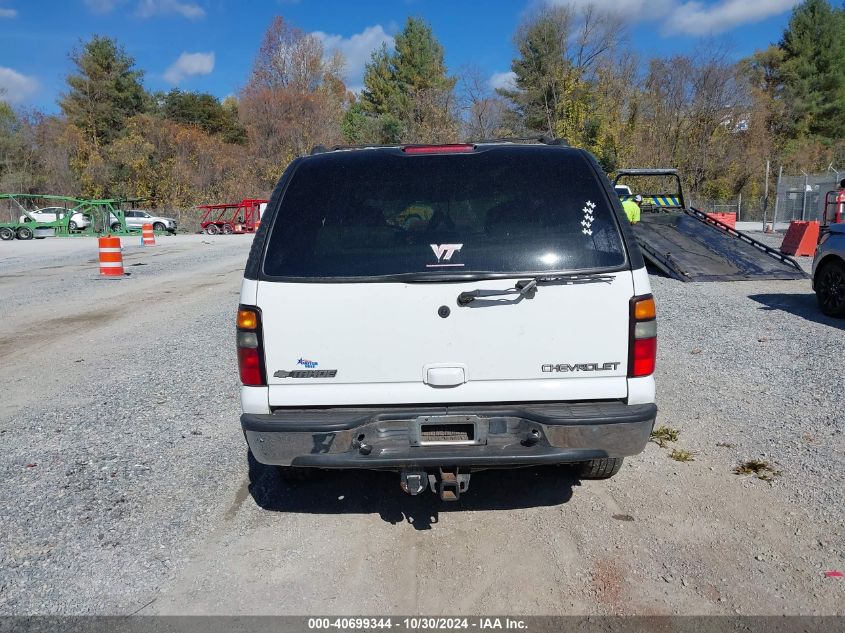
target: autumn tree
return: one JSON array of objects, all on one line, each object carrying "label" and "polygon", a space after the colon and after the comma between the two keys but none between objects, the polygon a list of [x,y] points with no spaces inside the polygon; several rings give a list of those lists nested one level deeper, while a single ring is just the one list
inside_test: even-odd
[{"label": "autumn tree", "polygon": [[308,153],[313,146],[320,144],[330,144],[340,139],[340,124],[346,92],[342,78],[343,60],[339,53],[326,60],[323,45],[319,39],[296,28],[277,15],[266,32],[249,80],[241,95],[239,111],[241,119],[248,133],[256,163],[265,183],[275,183],[284,168],[294,157]]},{"label": "autumn tree", "polygon": [[211,94],[196,92],[184,92],[173,88],[171,91],[160,97],[160,109],[162,116],[177,122],[198,126],[209,134],[221,136],[226,142],[242,144],[246,142],[246,132],[240,124],[238,117],[238,108],[237,101],[232,98],[223,102]]},{"label": "autumn tree", "polygon": [[69,89],[60,100],[61,109],[67,119],[81,130],[95,147],[108,143],[119,134],[128,118],[144,110],[146,93],[141,83],[143,72],[134,68],[134,61],[116,41],[110,38],[95,35],[79,49],[73,51],[70,56],[77,70],[66,78]]},{"label": "autumn tree", "polygon": [[502,88],[497,92],[509,100],[529,130],[566,139],[572,143],[595,149],[603,135],[603,122],[597,118],[602,111],[596,108],[596,96],[594,90],[599,76],[625,37],[622,22],[611,14],[601,12],[590,5],[579,11],[566,6],[544,7],[524,21],[517,30],[515,41],[518,55],[513,61],[511,67],[515,77],[513,88]]}]

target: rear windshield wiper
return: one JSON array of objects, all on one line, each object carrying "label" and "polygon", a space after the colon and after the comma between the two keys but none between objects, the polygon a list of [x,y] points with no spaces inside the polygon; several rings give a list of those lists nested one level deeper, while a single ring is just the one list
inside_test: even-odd
[{"label": "rear windshield wiper", "polygon": [[558,284],[609,283],[613,283],[614,277],[610,275],[575,275],[549,276],[540,276],[517,281],[513,288],[502,290],[477,290],[460,292],[457,301],[459,306],[467,306],[477,299],[485,299],[489,297],[506,296],[514,296],[511,302],[516,303],[525,298],[530,299],[534,297],[539,285]]}]

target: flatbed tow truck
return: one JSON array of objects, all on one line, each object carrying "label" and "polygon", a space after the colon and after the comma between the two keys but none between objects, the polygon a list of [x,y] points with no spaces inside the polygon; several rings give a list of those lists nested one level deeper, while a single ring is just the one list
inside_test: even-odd
[{"label": "flatbed tow truck", "polygon": [[[633,193],[619,195],[623,200],[639,193],[643,198],[641,220],[632,227],[636,239],[647,261],[668,276],[683,281],[730,281],[760,279],[805,279],[807,275],[793,258],[789,257],[698,209],[686,205],[679,172],[674,169],[623,169],[617,171],[613,182],[614,186],[628,185]],[[675,192],[646,193],[645,187],[655,187],[655,183],[663,183],[668,179],[675,181]]]}]

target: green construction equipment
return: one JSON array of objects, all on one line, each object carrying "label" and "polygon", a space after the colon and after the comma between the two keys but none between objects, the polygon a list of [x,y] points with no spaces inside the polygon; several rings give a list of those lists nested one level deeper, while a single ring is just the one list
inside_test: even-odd
[{"label": "green construction equipment", "polygon": [[[39,194],[0,194],[0,207],[5,200],[8,214],[0,214],[0,239],[7,240],[18,239],[22,240],[37,239],[54,236],[94,236],[107,234],[121,236],[140,234],[140,228],[128,227],[122,205],[143,201],[143,198],[125,199],[84,199],[62,196]],[[35,208],[36,203],[46,203],[51,206]],[[7,222],[3,216],[8,215]]]}]

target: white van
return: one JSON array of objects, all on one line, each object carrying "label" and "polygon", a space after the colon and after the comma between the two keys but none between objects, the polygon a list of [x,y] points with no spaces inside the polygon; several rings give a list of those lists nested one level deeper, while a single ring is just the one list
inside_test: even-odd
[{"label": "white van", "polygon": [[608,478],[618,471],[624,457],[642,452],[656,419],[654,369],[656,350],[655,308],[644,263],[613,188],[589,152],[559,144],[497,142],[476,144],[341,148],[297,159],[286,170],[272,196],[246,265],[237,320],[243,429],[254,460],[288,470],[361,468],[397,470],[402,488],[415,495],[429,486],[444,499],[456,499],[467,487],[473,469],[573,463],[581,478]]}]

